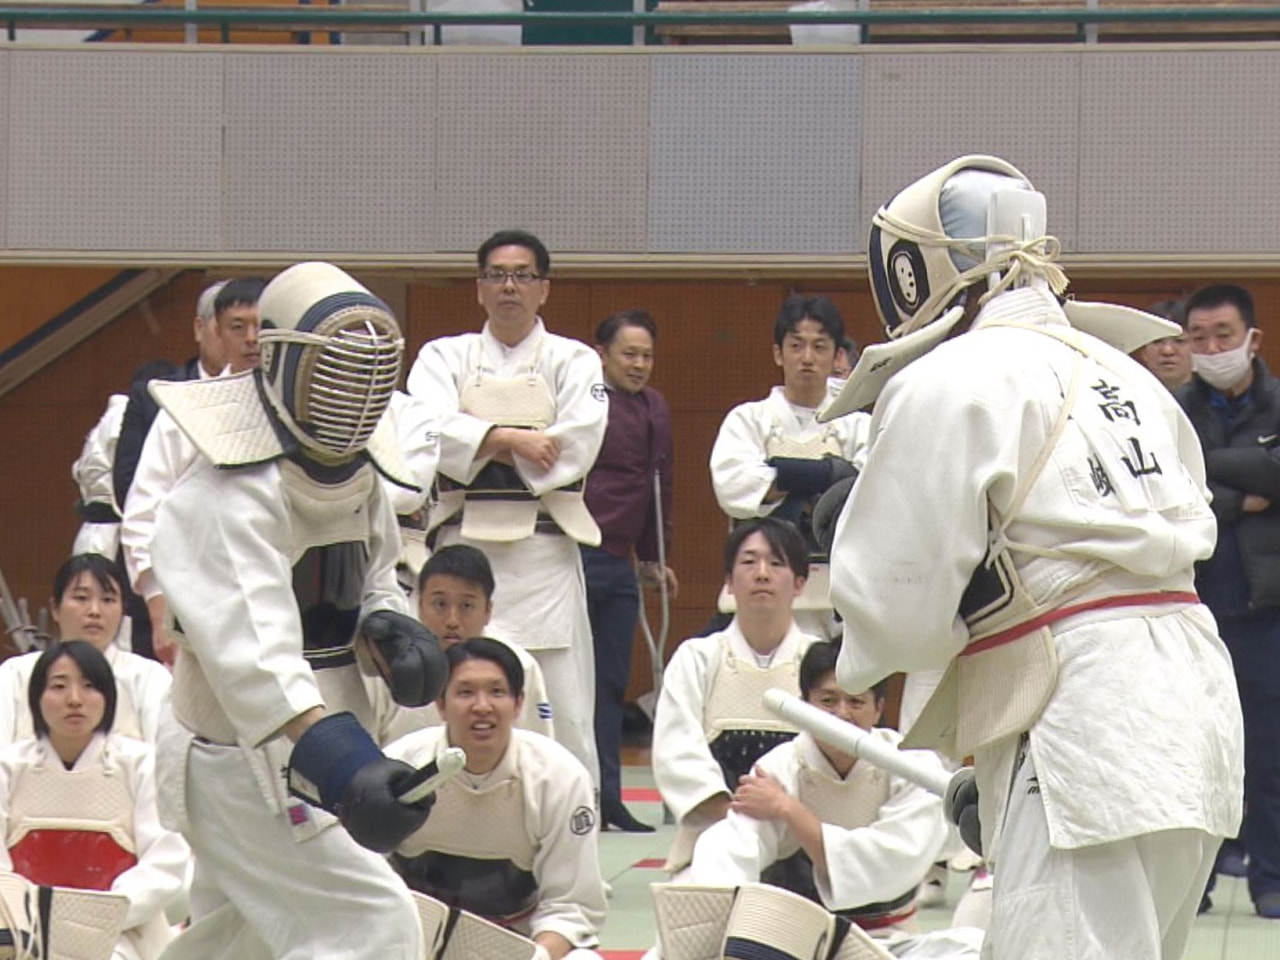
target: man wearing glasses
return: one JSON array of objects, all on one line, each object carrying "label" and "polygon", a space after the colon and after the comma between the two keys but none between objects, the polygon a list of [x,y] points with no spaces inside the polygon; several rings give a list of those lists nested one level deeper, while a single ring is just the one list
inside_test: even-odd
[{"label": "man wearing glasses", "polygon": [[477,295],[488,317],[481,331],[429,341],[421,350],[408,379],[408,392],[426,401],[442,420],[438,499],[428,519],[438,545],[460,542],[478,547],[489,558],[498,586],[493,598],[492,630],[530,651],[542,667],[554,712],[557,739],[583,763],[598,786],[598,763],[593,733],[594,659],[579,544],[599,545],[601,533],[583,502],[583,481],[601,447],[607,421],[607,403],[600,358],[586,345],[548,332],[538,312],[550,293],[550,255],[541,241],[524,231],[501,231],[488,238],[477,251]]}]

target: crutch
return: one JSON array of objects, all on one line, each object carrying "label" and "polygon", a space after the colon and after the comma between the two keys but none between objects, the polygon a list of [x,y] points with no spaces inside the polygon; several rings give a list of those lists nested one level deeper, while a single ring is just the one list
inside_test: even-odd
[{"label": "crutch", "polygon": [[[653,482],[658,558],[660,572],[659,593],[661,615],[659,629],[656,637],[647,617],[646,605],[642,592],[639,607],[639,621],[651,659],[653,685],[652,696],[654,710],[649,712],[652,719],[663,682],[665,648],[670,628],[670,602],[668,585],[665,574],[666,568],[666,549],[660,471],[654,470]],[[663,807],[663,824],[669,825],[674,823],[674,817],[664,802]]]}]

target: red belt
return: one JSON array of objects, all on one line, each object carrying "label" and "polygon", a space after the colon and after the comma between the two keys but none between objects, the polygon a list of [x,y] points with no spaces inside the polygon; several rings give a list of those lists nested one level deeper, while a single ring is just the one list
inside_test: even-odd
[{"label": "red belt", "polygon": [[895,913],[865,917],[855,916],[850,916],[849,919],[860,928],[865,931],[870,931],[882,929],[904,922],[916,914],[916,909],[914,905],[904,911]]},{"label": "red belt", "polygon": [[1054,609],[1038,617],[969,644],[959,655],[966,656],[986,651],[1009,643],[1044,627],[1081,613],[1102,609],[1136,606],[1174,604],[1199,604],[1199,597],[1195,592],[1175,591],[1158,591],[1154,592],[1104,597]]}]

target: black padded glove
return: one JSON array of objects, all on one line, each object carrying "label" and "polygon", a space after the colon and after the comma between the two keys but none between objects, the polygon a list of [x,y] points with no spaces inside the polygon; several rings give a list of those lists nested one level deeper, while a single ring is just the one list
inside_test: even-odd
[{"label": "black padded glove", "polygon": [[819,499],[812,511],[812,530],[817,543],[825,553],[830,554],[835,533],[835,527],[857,477],[857,470],[853,474],[840,480],[829,488]]},{"label": "black padded glove", "polygon": [[957,827],[962,840],[976,855],[983,856],[978,804],[979,795],[972,767],[963,767],[953,776],[944,798],[944,805],[948,819]]},{"label": "black padded glove", "polygon": [[287,773],[290,793],[337,816],[356,842],[379,853],[390,852],[424,823],[434,802],[434,793],[411,805],[401,803],[396,797],[414,777],[416,770],[407,764],[386,758],[368,733],[351,713],[345,712],[324,717],[301,736],[291,752]]},{"label": "black padded glove", "polygon": [[375,661],[397,704],[409,707],[419,707],[436,700],[443,689],[448,675],[448,665],[437,637],[415,619],[390,610],[375,610],[368,615],[359,627],[364,640],[375,648],[379,656]]}]

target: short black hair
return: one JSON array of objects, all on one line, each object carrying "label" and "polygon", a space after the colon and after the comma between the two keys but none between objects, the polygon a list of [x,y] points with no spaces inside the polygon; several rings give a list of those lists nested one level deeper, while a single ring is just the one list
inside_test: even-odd
[{"label": "short black hair", "polygon": [[489,256],[495,249],[506,246],[518,246],[530,250],[534,255],[538,274],[544,278],[550,271],[550,255],[545,245],[535,236],[527,231],[517,230],[503,230],[495,233],[483,242],[477,251],[477,262],[480,270],[487,269]]},{"label": "short black hair", "polygon": [[764,536],[772,552],[785,561],[797,578],[808,578],[808,551],[804,540],[794,525],[789,522],[771,517],[765,517],[745,521],[735,526],[725,544],[723,555],[724,572],[727,577],[731,575],[742,545],[749,537],[758,532]]},{"label": "short black hair", "polygon": [[256,306],[266,284],[263,279],[256,277],[249,277],[230,280],[222,287],[214,301],[214,319],[220,318],[227,310],[241,306]]},{"label": "short black hair", "polygon": [[495,588],[495,580],[490,562],[481,550],[468,544],[455,543],[444,547],[435,552],[422,567],[418,580],[418,591],[423,593],[427,580],[432,576],[451,576],[479,586],[487,600],[492,598]]},{"label": "short black hair", "polygon": [[640,309],[630,309],[617,312],[605,318],[598,326],[595,333],[595,340],[598,345],[606,346],[610,345],[624,326],[636,327],[646,330],[655,343],[657,339],[657,326],[650,313]]},{"label": "short black hair", "polygon": [[[803,655],[799,668],[799,684],[802,698],[808,700],[811,692],[825,677],[835,671],[841,647],[841,640],[819,641],[812,644]],[[870,691],[877,702],[883,701],[887,695],[888,679],[886,678],[873,686]]]},{"label": "short black hair", "polygon": [[[524,692],[524,669],[514,651],[506,644],[488,637],[473,637],[452,645],[445,652],[451,678],[455,669],[462,663],[469,660],[486,660],[497,664],[502,670],[506,678],[509,690],[513,698],[520,698]],[[442,700],[448,687],[447,679],[441,694]]]},{"label": "short black hair", "polygon": [[1179,300],[1162,300],[1152,303],[1147,309],[1149,313],[1178,324],[1185,329],[1186,325],[1186,318],[1184,302]]},{"label": "short black hair", "polygon": [[54,663],[63,656],[69,657],[77,666],[86,679],[104,696],[105,704],[104,714],[95,731],[109,732],[114,722],[117,704],[117,686],[111,667],[104,654],[91,644],[83,640],[54,641],[40,654],[34,665],[28,687],[28,702],[31,712],[34,731],[37,737],[48,737],[49,727],[41,711],[41,698],[47,687],[48,674]]},{"label": "short black hair", "polygon": [[123,572],[118,564],[96,553],[81,553],[73,556],[63,563],[55,574],[51,596],[55,606],[61,602],[64,594],[82,573],[89,573],[105,593],[122,594],[125,581]]},{"label": "short black hair", "polygon": [[1211,309],[1226,305],[1235,306],[1247,328],[1253,328],[1257,326],[1254,301],[1248,290],[1241,286],[1233,284],[1213,284],[1201,288],[1193,293],[1185,302],[1183,309],[1183,316],[1189,318],[1192,311],[1199,309]]},{"label": "short black hair", "polygon": [[774,344],[780,347],[788,333],[793,333],[801,321],[808,319],[817,322],[836,346],[841,345],[845,338],[843,319],[835,305],[829,298],[819,295],[812,296],[792,295],[785,299],[776,318],[774,329]]},{"label": "short black hair", "polygon": [[859,351],[856,342],[850,337],[846,335],[843,340],[839,343],[838,348],[846,353],[847,361],[851,367],[856,364],[859,356]]}]

